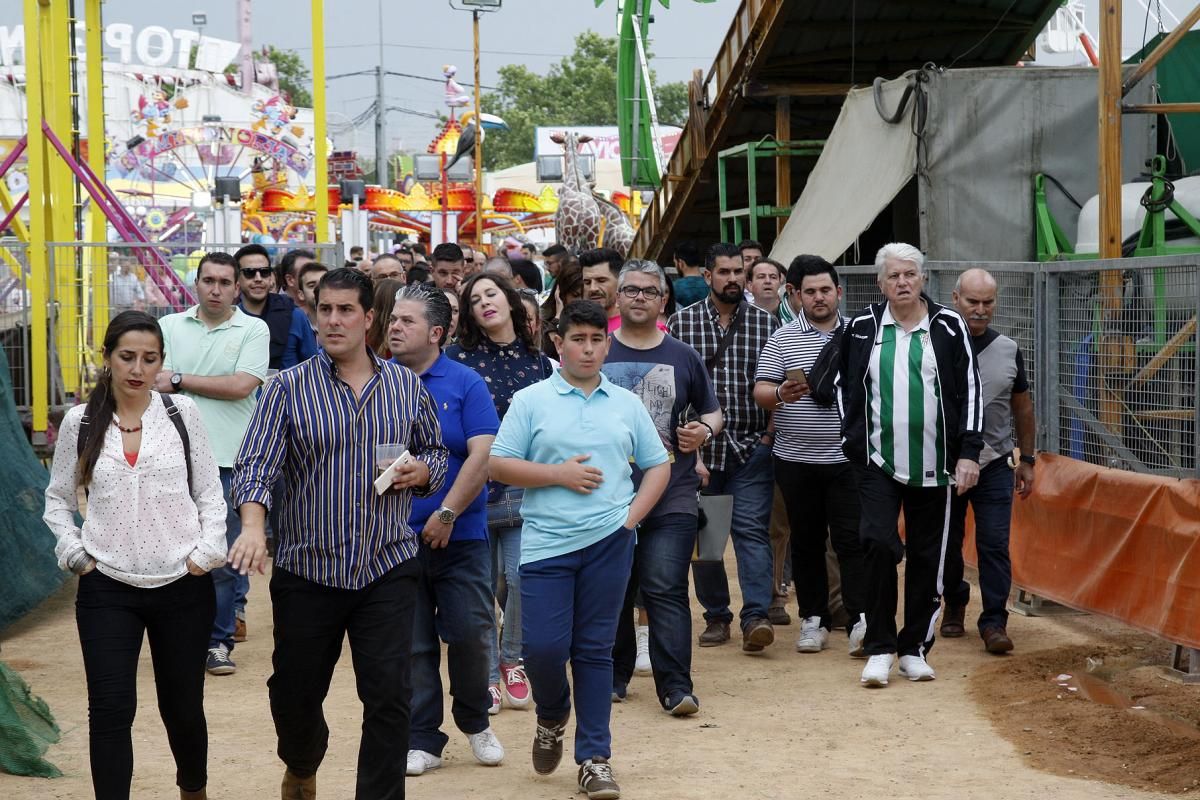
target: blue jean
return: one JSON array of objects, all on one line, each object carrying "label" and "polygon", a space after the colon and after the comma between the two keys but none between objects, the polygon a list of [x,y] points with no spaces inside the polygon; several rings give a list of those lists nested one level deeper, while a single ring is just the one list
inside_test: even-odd
[{"label": "blue jean", "polygon": [[[497,685],[500,681],[500,665],[516,665],[521,661],[522,641],[522,601],[520,575],[521,527],[488,529],[492,551],[492,586],[504,612],[504,625],[500,636],[498,649],[494,622],[489,644],[489,683]],[[501,575],[504,585],[501,589]]]},{"label": "blue jean", "polygon": [[[216,611],[209,645],[210,649],[222,644],[231,652],[234,647],[233,636],[236,623],[235,610],[245,607],[249,586],[249,575],[241,575],[226,564],[211,571],[216,595]],[[220,467],[219,471],[225,502],[227,507],[226,524],[227,548],[231,547],[242,531],[240,518],[233,505],[230,491],[233,468]]]},{"label": "blue jean", "polygon": [[446,548],[433,549],[423,542],[417,555],[422,567],[416,599],[411,660],[412,700],[410,748],[440,755],[449,738],[440,729],[445,714],[440,673],[440,640],[447,644],[447,661],[453,717],[457,728],[469,736],[489,728],[488,713],[491,703],[488,691],[488,641],[494,638],[493,603],[489,546],[487,540],[451,541]]},{"label": "blue jean", "polygon": [[652,622],[649,633],[649,650],[657,696],[663,704],[678,702],[682,695],[693,693],[690,671],[692,654],[691,617],[688,594],[688,570],[697,534],[698,520],[694,514],[672,513],[643,521],[638,531],[633,570],[618,625],[616,644],[613,651],[615,684],[628,684],[633,674],[636,657],[636,644],[633,616],[634,601],[639,589],[643,608]]},{"label": "blue jean", "polygon": [[609,536],[589,546],[570,553],[521,565],[523,602],[527,611],[522,620],[525,662],[538,719],[559,721],[568,718],[572,705],[572,684],[567,682],[566,661],[571,661],[576,717],[575,750],[576,764],[597,757],[611,757],[610,715],[613,678],[612,652],[622,603],[633,562],[634,533],[622,527]]},{"label": "blue jean", "polygon": [[[773,595],[773,559],[769,533],[770,516],[773,504],[774,482],[771,448],[759,443],[744,463],[727,469],[712,471],[706,494],[733,494],[731,532],[743,601],[740,617],[743,626],[753,619],[766,618]],[[707,622],[733,622],[728,582],[723,562],[694,562],[693,568],[696,596],[705,609],[704,617]]]},{"label": "blue jean", "polygon": [[952,495],[949,535],[944,571],[945,597],[948,606],[966,606],[969,600],[970,586],[963,578],[964,565],[962,551],[965,532],[965,519],[968,502],[973,508],[980,589],[982,597],[982,610],[977,622],[980,632],[989,627],[1006,627],[1008,618],[1007,605],[1011,588],[1011,563],[1009,549],[1011,514],[1014,489],[1014,476],[1004,459],[997,459],[982,469],[976,486],[962,495]]}]

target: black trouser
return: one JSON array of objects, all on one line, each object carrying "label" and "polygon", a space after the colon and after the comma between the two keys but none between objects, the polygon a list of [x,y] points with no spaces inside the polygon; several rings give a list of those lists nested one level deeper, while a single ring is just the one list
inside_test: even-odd
[{"label": "black trouser", "polygon": [[792,566],[799,615],[802,619],[818,615],[824,628],[831,629],[826,551],[826,539],[830,539],[840,567],[842,597],[851,628],[865,609],[864,582],[864,552],[859,533],[860,519],[857,467],[849,463],[831,464],[810,464],[788,461],[776,457],[775,462],[775,478],[783,496],[789,522]]},{"label": "black trouser", "polygon": [[1013,471],[1002,457],[990,463],[981,470],[977,485],[962,495],[953,495],[944,580],[947,606],[967,606],[971,586],[963,579],[964,567],[962,550],[965,533],[965,521],[968,502],[974,512],[976,549],[978,557],[978,571],[982,608],[978,621],[979,632],[991,627],[1006,627],[1008,616],[1006,607],[1011,589],[1011,563],[1009,550],[1010,526],[1014,484]]},{"label": "black trouser", "polygon": [[129,798],[133,767],[131,729],[136,711],[136,675],[144,633],[149,640],[159,709],[177,769],[175,782],[182,789],[194,792],[206,787],[207,733],[203,699],[207,645],[216,605],[212,577],[186,575],[164,586],[150,589],[133,587],[95,570],[79,579],[76,614],[87,682],[89,714],[89,750],[94,790],[97,800],[122,800]]},{"label": "black trouser", "polygon": [[274,626],[273,674],[268,681],[270,705],[278,739],[278,755],[294,775],[304,778],[316,773],[327,751],[329,731],[322,708],[344,640],[348,636],[359,698],[364,708],[357,772],[357,800],[399,800],[403,797],[410,724],[410,657],[419,561],[413,557],[362,589],[349,590],[326,587],[275,566],[270,583]]},{"label": "black trouser", "polygon": [[[914,487],[897,482],[873,463],[859,468],[861,509],[860,534],[865,551],[867,631],[864,650],[869,656],[896,652],[900,655],[925,655],[933,645],[936,622],[939,614],[952,487]],[[904,625],[897,635],[895,616],[897,608],[898,582],[897,566],[906,555]],[[902,507],[905,520],[905,541],[901,541],[898,532],[898,517]]]}]

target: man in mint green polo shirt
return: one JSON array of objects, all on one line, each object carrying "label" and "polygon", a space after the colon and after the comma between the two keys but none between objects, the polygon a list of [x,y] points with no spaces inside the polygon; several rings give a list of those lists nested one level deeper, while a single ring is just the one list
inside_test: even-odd
[{"label": "man in mint green polo shirt", "polygon": [[[563,364],[550,378],[516,392],[493,443],[489,465],[493,479],[526,489],[522,506],[521,560],[522,628],[526,671],[529,676],[538,717],[532,754],[534,770],[546,775],[558,767],[572,700],[566,673],[566,660],[571,660],[577,721],[575,744],[579,789],[592,797],[619,797],[609,760],[611,747],[610,716],[613,679],[612,653],[622,601],[632,567],[636,527],[651,510],[670,481],[669,457],[642,400],[611,382],[600,372],[608,347],[606,311],[594,301],[576,301],[564,308],[554,340]],[[644,472],[635,493],[631,462]]]},{"label": "man in mint green polo shirt", "polygon": [[[155,378],[155,388],[162,393],[181,393],[193,398],[200,411],[219,469],[227,506],[227,541],[231,546],[241,531],[240,520],[230,500],[230,485],[235,457],[256,405],[256,391],[268,373],[270,334],[265,321],[247,315],[234,305],[237,291],[237,267],[232,257],[224,253],[207,253],[198,265],[195,289],[199,303],[188,310],[163,317],[160,321],[165,346],[164,368]],[[244,607],[249,579],[226,566],[213,571],[217,600],[217,609],[206,668],[213,675],[229,675],[237,670],[229,655],[234,645],[235,607]]]}]

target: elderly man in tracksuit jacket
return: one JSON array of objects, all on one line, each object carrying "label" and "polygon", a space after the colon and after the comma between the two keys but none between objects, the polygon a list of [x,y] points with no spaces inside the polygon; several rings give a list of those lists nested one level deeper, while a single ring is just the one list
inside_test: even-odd
[{"label": "elderly man in tracksuit jacket", "polygon": [[[878,281],[887,301],[869,306],[848,324],[841,337],[834,382],[842,420],[843,450],[848,459],[860,466],[860,534],[865,550],[867,595],[864,686],[886,686],[895,653],[900,654],[900,675],[918,682],[936,677],[926,660],[939,614],[952,490],[967,491],[978,481],[982,423],[981,386],[966,324],[956,311],[939,305],[922,292],[924,255],[908,244],[888,244],[877,254]],[[897,635],[895,620],[898,587],[897,566],[907,553],[904,624]],[[905,542],[899,538],[897,520],[902,507],[905,515]]]}]

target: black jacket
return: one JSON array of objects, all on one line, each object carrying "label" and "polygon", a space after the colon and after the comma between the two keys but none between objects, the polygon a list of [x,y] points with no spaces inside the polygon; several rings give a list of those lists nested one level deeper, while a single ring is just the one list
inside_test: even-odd
[{"label": "black jacket", "polygon": [[[930,339],[936,359],[943,420],[944,462],[951,474],[958,459],[963,458],[978,462],[982,445],[983,406],[980,377],[970,343],[970,334],[964,319],[952,309],[940,305],[924,294],[930,322]],[[869,461],[866,428],[869,400],[866,383],[871,354],[877,339],[886,302],[869,305],[846,325],[841,338],[836,380],[836,398],[813,398],[819,401],[836,399],[841,417],[843,452],[851,462],[865,465]]]},{"label": "black jacket", "polygon": [[270,333],[269,350],[269,369],[283,369],[283,361],[287,348],[290,328],[295,307],[293,300],[288,295],[276,292],[269,292],[262,315],[253,314],[246,309],[241,301],[237,304],[242,311],[248,315],[263,320],[267,325]]}]

